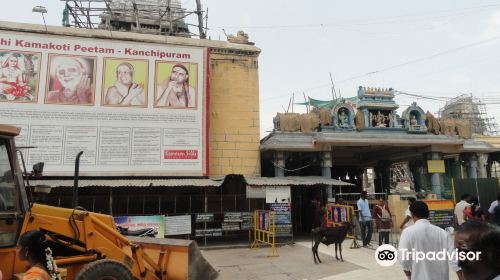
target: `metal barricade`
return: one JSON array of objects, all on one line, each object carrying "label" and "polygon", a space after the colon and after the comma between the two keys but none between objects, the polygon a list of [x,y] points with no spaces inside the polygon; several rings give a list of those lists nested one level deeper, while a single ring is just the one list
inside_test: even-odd
[{"label": "metal barricade", "polygon": [[276,245],[276,237],[275,216],[275,212],[267,210],[254,210],[254,240],[251,246],[252,249],[259,248],[261,244],[271,245],[271,256],[277,256]]},{"label": "metal barricade", "polygon": [[351,233],[348,233],[347,237],[353,239],[353,243],[350,247],[351,249],[360,247],[357,242],[356,233],[356,228],[360,226],[355,224],[357,221],[353,205],[352,206],[329,203],[325,206],[327,215],[326,216],[326,226],[331,227],[340,226],[343,222],[347,222],[351,225],[352,231]]}]

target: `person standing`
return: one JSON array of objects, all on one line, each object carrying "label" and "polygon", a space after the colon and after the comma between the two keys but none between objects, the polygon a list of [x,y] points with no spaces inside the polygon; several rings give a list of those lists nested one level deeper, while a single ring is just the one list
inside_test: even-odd
[{"label": "person standing", "polygon": [[[415,224],[405,229],[400,236],[399,247],[399,253],[404,256],[405,252],[409,253],[413,250],[427,254],[429,252],[439,253],[444,249],[450,252],[454,249],[452,239],[446,231],[430,223],[427,219],[429,216],[429,211],[428,206],[423,202],[417,201],[410,205],[410,211]],[[400,263],[408,279],[415,280],[449,280],[449,269],[447,260],[413,260],[411,254],[404,257],[400,257]]]},{"label": "person standing", "polygon": [[406,227],[413,225],[412,214],[411,216],[410,207],[415,201],[416,203],[416,198],[414,197],[408,197],[408,207],[405,211],[405,218],[401,224],[400,227],[401,231],[402,230]]},{"label": "person standing", "polygon": [[479,205],[479,201],[477,196],[472,196],[470,200],[471,205],[466,207],[465,208],[463,212],[464,214],[464,220],[468,221],[470,220],[474,220],[485,221],[486,217],[486,214]]},{"label": "person standing", "polygon": [[367,247],[370,246],[371,239],[372,235],[372,219],[371,212],[369,206],[369,202],[367,198],[367,192],[365,191],[360,192],[361,198],[357,202],[357,206],[359,214],[359,219],[361,226],[361,238],[363,242],[363,247]]},{"label": "person standing", "polygon": [[499,204],[500,206],[499,200],[500,202],[500,193],[497,194],[497,199],[495,200],[491,203],[489,208],[488,211],[490,214],[494,214],[494,210]]},{"label": "person standing", "polygon": [[390,232],[393,227],[392,219],[390,210],[383,198],[380,198],[377,205],[373,209],[373,216],[375,220],[377,230],[379,231],[379,247],[383,244],[389,244],[389,238]]},{"label": "person standing", "polygon": [[498,202],[496,207],[494,208],[493,213],[493,222],[498,226],[500,226],[500,194],[497,198],[497,202]]},{"label": "person standing", "polygon": [[461,201],[456,204],[454,211],[455,221],[455,225],[458,226],[459,226],[465,222],[464,217],[464,212],[465,208],[470,206],[470,202],[471,198],[470,194],[466,193],[461,196]]}]

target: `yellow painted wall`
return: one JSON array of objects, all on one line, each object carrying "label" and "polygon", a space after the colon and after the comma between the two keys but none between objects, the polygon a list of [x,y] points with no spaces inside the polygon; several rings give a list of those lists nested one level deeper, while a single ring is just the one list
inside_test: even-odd
[{"label": "yellow painted wall", "polygon": [[259,90],[258,67],[258,52],[252,52],[230,51],[222,49],[211,49],[210,62],[210,176],[221,176],[229,174],[260,175],[259,145],[260,141],[259,130]]}]

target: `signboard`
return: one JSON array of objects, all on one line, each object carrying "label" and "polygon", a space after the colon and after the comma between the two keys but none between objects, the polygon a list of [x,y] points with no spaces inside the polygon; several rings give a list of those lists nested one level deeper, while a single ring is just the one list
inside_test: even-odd
[{"label": "signboard", "polygon": [[21,135],[17,139],[18,146],[33,146],[37,148],[24,151],[29,166],[42,160],[45,164],[44,175],[73,176],[75,158],[79,151],[84,151],[80,166],[81,175],[88,176],[173,176],[196,176],[207,175],[206,116],[207,48],[89,38],[9,32],[4,30],[0,36],[0,62],[1,70],[0,89],[0,117],[4,123],[22,127]]},{"label": "signboard", "polygon": [[198,213],[196,214],[195,215],[195,222],[198,223],[213,222],[214,220],[214,213]]},{"label": "signboard", "polygon": [[272,203],[271,205],[270,203],[270,208],[272,211],[279,212],[290,212],[290,204],[286,203]]},{"label": "signboard", "polygon": [[225,231],[237,231],[241,229],[240,224],[242,221],[242,213],[240,212],[225,212],[224,215],[224,221],[222,224],[222,230]]},{"label": "signboard", "polygon": [[262,186],[253,186],[247,185],[246,188],[246,198],[254,198],[252,199],[259,198],[266,198],[266,188]]},{"label": "signboard", "polygon": [[223,222],[222,225],[222,230],[225,231],[238,231],[242,228],[240,228],[240,223],[236,222]]},{"label": "signboard", "polygon": [[428,220],[434,225],[438,226],[444,229],[448,227],[452,227],[453,226],[454,218],[454,211],[453,209],[449,209],[447,210],[429,210],[429,216]]},{"label": "signboard", "polygon": [[225,212],[224,215],[224,222],[242,222],[242,212]]},{"label": "signboard", "polygon": [[269,205],[271,210],[275,212],[276,237],[293,236],[292,232],[291,211],[290,204],[286,203],[273,203]]},{"label": "signboard", "polygon": [[156,231],[155,237],[159,238],[163,238],[165,234],[165,227],[164,216],[158,215],[153,216],[122,216],[114,217],[115,224],[120,227],[127,228],[132,231],[149,228],[154,228]]},{"label": "signboard", "polygon": [[288,186],[281,186],[269,187],[270,186],[266,187],[266,203],[270,204],[271,203],[290,203],[291,201],[291,194],[290,187]]},{"label": "signboard", "polygon": [[442,228],[451,227],[453,226],[454,218],[454,205],[453,201],[449,200],[428,200],[424,202],[429,206],[429,217],[428,219],[432,225],[433,224]]},{"label": "signboard", "polygon": [[165,236],[191,234],[191,215],[182,215],[178,216],[166,216],[165,219]]},{"label": "signboard", "polygon": [[276,236],[279,237],[289,237],[293,236],[292,225],[290,224],[276,224]]},{"label": "signboard", "polygon": [[208,236],[206,237],[217,236],[222,236],[222,229],[220,228],[215,228],[211,229],[196,229],[195,232],[195,236],[197,237],[201,237]]},{"label": "signboard", "polygon": [[244,230],[249,230],[253,229],[253,213],[251,212],[242,212],[242,218],[241,229]]},{"label": "signboard", "polygon": [[428,173],[445,173],[445,167],[444,160],[429,160],[427,161],[428,167]]}]

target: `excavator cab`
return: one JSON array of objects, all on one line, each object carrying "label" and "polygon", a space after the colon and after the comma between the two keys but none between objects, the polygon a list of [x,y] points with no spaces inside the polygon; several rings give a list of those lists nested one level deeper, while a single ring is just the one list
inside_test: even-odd
[{"label": "excavator cab", "polygon": [[16,246],[25,214],[29,206],[24,186],[16,156],[13,137],[19,133],[19,129],[14,127],[0,125],[0,248],[13,248]]},{"label": "excavator cab", "polygon": [[[0,124],[0,269],[5,279],[11,279],[15,276],[26,271],[26,263],[17,257],[17,246],[20,236],[29,230],[38,230],[44,232],[53,252],[55,263],[64,273],[64,279],[92,280],[97,279],[118,279],[122,280],[143,279],[160,280],[195,279],[214,279],[218,274],[203,257],[195,241],[144,237],[126,237],[119,232],[112,216],[90,212],[77,206],[78,162],[75,166],[75,181],[73,203],[74,209],[61,208],[34,203],[32,195],[28,195],[23,176],[18,160],[14,139],[20,132],[20,128]],[[42,165],[34,165],[34,173],[29,175],[39,175]],[[81,153],[77,157],[77,163]]]}]

